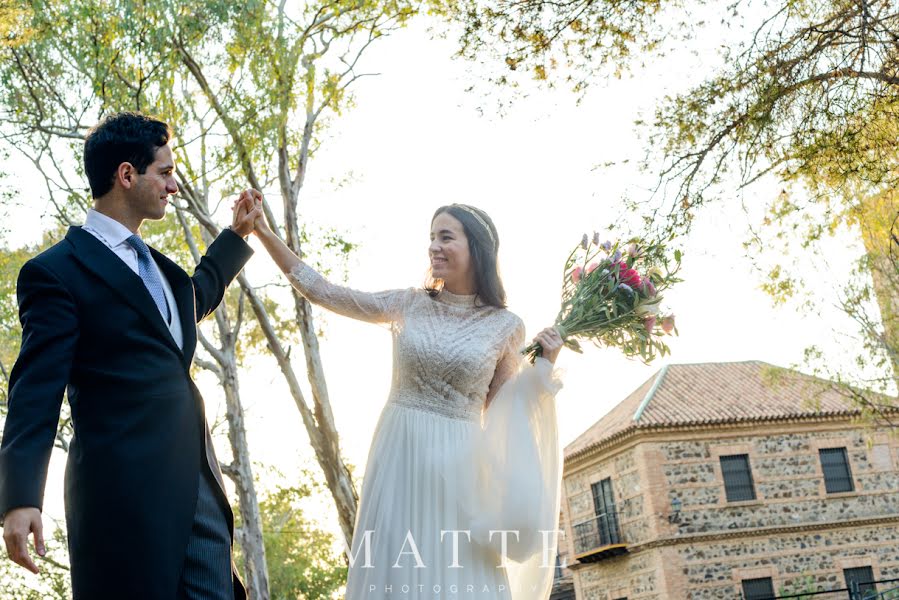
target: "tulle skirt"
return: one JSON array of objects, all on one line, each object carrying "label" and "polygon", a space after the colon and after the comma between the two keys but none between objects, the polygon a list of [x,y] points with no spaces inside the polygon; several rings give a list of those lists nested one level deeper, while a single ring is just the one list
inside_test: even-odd
[{"label": "tulle skirt", "polygon": [[561,473],[554,396],[560,384],[550,378],[549,366],[527,367],[515,380],[504,385],[486,411],[484,422],[456,418],[388,401],[377,424],[368,458],[352,543],[346,600],[405,599],[437,598],[448,600],[540,600],[549,596],[556,553],[556,537],[539,531],[553,532],[557,529]]},{"label": "tulle skirt", "polygon": [[510,598],[505,570],[494,565],[494,558],[480,546],[472,544],[465,531],[470,529],[469,519],[464,513],[451,477],[445,471],[450,463],[471,444],[480,424],[389,402],[381,415],[371,447],[363,484],[352,547],[353,563],[349,570],[346,600],[372,600],[386,598],[425,598],[489,600]]}]

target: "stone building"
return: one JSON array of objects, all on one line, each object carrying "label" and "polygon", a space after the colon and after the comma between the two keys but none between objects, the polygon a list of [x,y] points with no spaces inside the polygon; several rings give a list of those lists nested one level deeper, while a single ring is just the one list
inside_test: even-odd
[{"label": "stone building", "polygon": [[856,424],[857,414],[837,392],[823,390],[821,382],[795,372],[778,370],[760,362],[672,365],[659,371],[565,449],[562,513],[563,544],[578,600],[766,598],[778,594],[816,589],[833,590],[874,580],[899,579],[899,439],[887,429]]},{"label": "stone building", "polygon": [[[549,600],[575,600],[576,597],[574,588],[573,573],[568,566],[572,561],[570,553],[570,545],[566,544],[560,540],[557,557],[555,574],[552,591]],[[567,528],[566,517],[564,509],[560,515],[560,520],[559,529],[565,532]]]}]

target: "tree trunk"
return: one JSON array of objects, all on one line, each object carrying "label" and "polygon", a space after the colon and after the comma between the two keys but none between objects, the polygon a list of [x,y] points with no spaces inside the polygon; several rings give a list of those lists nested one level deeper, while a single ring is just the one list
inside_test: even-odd
[{"label": "tree trunk", "polygon": [[[296,319],[299,323],[306,362],[307,377],[312,391],[315,421],[321,438],[317,455],[338,510],[338,514],[347,547],[351,545],[358,506],[358,497],[349,471],[342,459],[339,442],[339,437],[332,410],[310,303],[297,290],[293,289]],[[284,222],[287,244],[297,256],[303,257],[300,234],[298,205],[305,178],[315,123],[321,108],[316,109],[316,97],[310,93],[306,99],[306,119],[297,157],[294,176],[290,178],[289,152],[284,146],[279,153],[279,179],[284,207]],[[315,66],[307,62],[307,86],[310,76],[314,82]]]},{"label": "tree trunk", "polygon": [[341,456],[339,438],[330,404],[330,400],[323,370],[315,327],[311,315],[311,306],[305,297],[297,300],[297,312],[300,316],[301,329],[307,368],[307,377],[311,385],[316,419],[324,441],[322,453],[325,462],[322,464],[328,483],[338,507],[338,514],[349,548],[352,539],[358,505],[358,496],[352,482],[352,477]]},{"label": "tree trunk", "polygon": [[228,434],[233,456],[229,474],[236,488],[241,519],[241,529],[240,538],[249,595],[254,600],[266,600],[270,598],[269,582],[262,528],[262,521],[253,476],[246,435],[242,405],[240,401],[237,364],[232,353],[228,352],[224,369],[224,379],[223,386],[226,402],[226,416],[228,423]]},{"label": "tree trunk", "polygon": [[[227,299],[223,300],[213,313],[221,347],[216,347],[198,330],[198,338],[204,349],[212,356],[214,364],[196,359],[197,365],[216,374],[225,395],[228,436],[232,452],[232,463],[223,467],[223,471],[234,483],[238,496],[238,507],[241,523],[240,529],[235,532],[241,547],[248,594],[252,600],[270,600],[270,590],[263,535],[262,520],[256,490],[247,440],[244,415],[240,395],[236,344],[243,323],[244,299],[240,298],[234,324],[229,317]],[[195,261],[199,264],[200,254],[190,229],[182,214],[178,213],[185,240]],[[197,205],[203,207],[203,214],[207,214],[205,198],[196,195],[185,185],[184,196],[191,196]],[[207,245],[212,242],[212,231],[204,230],[200,234]]]},{"label": "tree trunk", "polygon": [[[330,415],[330,410],[324,411],[317,404],[315,412],[311,411],[308,406],[295,371],[291,362],[289,350],[285,348],[277,334],[265,306],[242,272],[238,277],[238,282],[246,296],[272,353],[288,385],[288,389],[299,411],[317,460],[324,473],[328,487],[335,501],[342,532],[348,547],[351,542],[355,523],[356,507],[358,499],[352,481],[351,475],[340,455],[337,434],[333,424],[333,418],[328,424],[326,415]],[[305,326],[303,335],[305,347],[307,336]],[[318,356],[316,343],[315,355]]]},{"label": "tree trunk", "polygon": [[899,385],[899,269],[899,243],[894,236],[899,236],[899,195],[892,191],[864,199],[857,209],[856,214],[866,252],[870,261],[870,269],[876,301],[879,307],[883,330],[883,344],[889,354],[893,380]]},{"label": "tree trunk", "polygon": [[[338,512],[338,517],[347,547],[351,543],[358,499],[350,473],[340,456],[339,439],[328,400],[326,384],[308,303],[297,291],[293,290],[298,318],[302,325],[302,338],[307,360],[307,375],[313,391],[314,412],[309,409],[291,361],[289,349],[285,348],[273,324],[273,318],[242,272],[238,277],[238,282],[254,313],[288,386],[291,395],[299,411],[318,462],[323,471]],[[302,176],[292,183],[290,176],[288,144],[286,133],[282,131],[278,155],[279,165],[279,178],[285,210],[285,219],[288,229],[287,243],[295,253],[302,257],[299,246],[296,207],[302,181]],[[261,189],[248,155],[241,150],[244,146],[239,129],[217,100],[200,67],[181,44],[175,40],[175,47],[228,130],[241,156],[241,167],[252,188]],[[317,113],[307,110],[307,121],[299,161],[303,167],[308,157],[312,130]],[[265,211],[273,231],[279,234],[274,216],[266,202]],[[289,115],[289,104],[282,104],[281,129],[285,128]],[[201,221],[208,232],[213,225]],[[298,55],[291,62],[295,68]]]}]

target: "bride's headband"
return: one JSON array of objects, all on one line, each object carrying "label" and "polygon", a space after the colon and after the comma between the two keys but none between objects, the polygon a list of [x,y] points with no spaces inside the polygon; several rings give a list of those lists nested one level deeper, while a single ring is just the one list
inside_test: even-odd
[{"label": "bride's headband", "polygon": [[496,240],[491,228],[487,223],[478,213],[474,208],[464,204],[453,204],[452,206],[460,209],[472,216],[483,228],[487,233],[493,245],[494,249],[496,248]]}]

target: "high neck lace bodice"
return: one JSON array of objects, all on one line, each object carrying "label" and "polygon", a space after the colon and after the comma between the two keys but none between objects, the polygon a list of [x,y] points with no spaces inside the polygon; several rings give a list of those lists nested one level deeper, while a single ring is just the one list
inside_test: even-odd
[{"label": "high neck lace bodice", "polygon": [[475,294],[468,295],[454,294],[445,289],[439,291],[434,297],[438,301],[445,304],[462,308],[475,308],[477,303],[477,295]]},{"label": "high neck lace bodice", "polygon": [[475,295],[459,295],[443,290],[433,297],[421,289],[395,290],[377,293],[366,293],[331,284],[306,265],[300,264],[290,274],[293,282],[309,300],[344,315],[368,321],[389,324],[393,334],[393,373],[390,401],[406,407],[424,410],[452,418],[478,420],[491,386],[500,384],[506,371],[515,367],[524,339],[524,326],[521,319],[506,309],[480,305]]}]

